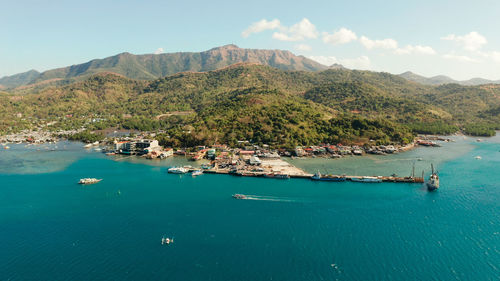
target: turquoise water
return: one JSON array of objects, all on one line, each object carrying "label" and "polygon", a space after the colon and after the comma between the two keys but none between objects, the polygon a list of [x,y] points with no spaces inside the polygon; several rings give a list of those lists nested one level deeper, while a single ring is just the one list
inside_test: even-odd
[{"label": "turquoise water", "polygon": [[[431,194],[420,185],[386,183],[378,184],[314,182],[307,180],[280,180],[212,175],[196,177],[166,174],[166,166],[185,162],[177,158],[160,162],[133,158],[119,159],[91,151],[84,151],[78,143],[26,147],[12,144],[10,150],[0,150],[0,280],[499,280],[500,273],[500,136],[478,143],[471,139],[461,139],[437,149],[425,148],[397,155],[336,160],[293,160],[295,164],[311,171],[318,169],[363,174],[409,174],[414,161],[418,170],[427,169],[431,161],[440,169],[441,189]],[[76,185],[77,180],[83,177],[104,178],[101,183],[89,186]],[[251,195],[249,200],[235,200],[230,197],[236,192]],[[160,244],[163,236],[174,237],[174,244],[167,246]]]}]

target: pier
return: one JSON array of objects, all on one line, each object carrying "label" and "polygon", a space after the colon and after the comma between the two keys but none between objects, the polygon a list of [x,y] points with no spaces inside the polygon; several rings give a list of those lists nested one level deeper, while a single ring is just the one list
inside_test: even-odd
[{"label": "pier", "polygon": [[[235,167],[233,166],[221,168],[216,165],[212,168],[202,170],[208,174],[221,174],[245,177],[267,177],[271,174],[278,174],[287,175],[291,178],[307,179],[320,181],[324,180],[327,181],[327,177],[333,177],[342,178],[346,181],[363,182],[362,179],[365,178],[375,179],[376,180],[371,182],[383,182],[406,183],[424,183],[424,178],[412,176],[407,177],[389,176],[360,176],[338,175],[324,175],[319,179],[313,179],[314,174],[308,173],[299,168],[296,167],[287,162],[280,159],[274,159],[270,160],[263,160],[259,166],[247,165],[240,164]],[[190,171],[195,169],[194,167]]]}]

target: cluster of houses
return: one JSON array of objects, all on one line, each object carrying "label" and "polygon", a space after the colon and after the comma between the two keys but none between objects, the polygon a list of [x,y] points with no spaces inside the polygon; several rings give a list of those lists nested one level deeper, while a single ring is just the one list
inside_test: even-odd
[{"label": "cluster of houses", "polygon": [[392,145],[385,145],[365,147],[357,146],[348,146],[339,144],[337,145],[327,145],[315,146],[303,147],[299,146],[295,148],[294,152],[294,156],[300,157],[309,156],[322,156],[320,155],[328,156],[328,155],[334,158],[339,158],[345,155],[352,155],[375,154],[381,155],[386,154],[391,154],[399,151],[401,149]]},{"label": "cluster of houses", "polygon": [[214,145],[210,147],[202,146],[197,146],[190,152],[182,149],[174,150],[171,148],[164,148],[160,146],[157,140],[145,139],[128,139],[121,141],[114,141],[114,147],[115,153],[130,155],[134,155],[145,156],[151,159],[158,158],[162,159],[175,155],[185,155],[191,160],[195,161],[203,159],[216,160],[231,160],[231,156],[236,155],[246,158],[251,165],[259,165],[259,158],[278,159],[282,156],[295,157],[313,157],[318,156],[338,158],[348,155],[381,154],[391,154],[409,148],[391,145],[368,146],[349,146],[340,144],[334,145],[325,144],[325,145],[303,147],[298,145],[292,152],[285,149],[272,149],[267,145],[248,145],[243,148],[231,148],[226,145]]}]

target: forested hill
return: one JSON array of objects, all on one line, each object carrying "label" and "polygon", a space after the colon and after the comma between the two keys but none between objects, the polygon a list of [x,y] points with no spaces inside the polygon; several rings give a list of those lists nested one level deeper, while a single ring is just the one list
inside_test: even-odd
[{"label": "forested hill", "polygon": [[290,147],[309,144],[344,142],[366,143],[372,140],[381,143],[397,142],[402,143],[410,141],[416,132],[431,133],[452,133],[460,129],[473,134],[491,134],[500,123],[500,87],[496,85],[468,87],[454,84],[435,87],[418,84],[391,74],[340,69],[317,72],[279,70],[268,66],[249,64],[240,64],[213,71],[198,73],[179,73],[151,81],[135,80],[113,74],[99,74],[69,85],[46,88],[35,94],[23,95],[0,95],[0,131],[5,133],[57,121],[51,128],[78,128],[83,125],[90,129],[100,129],[108,127],[119,127],[143,130],[162,130],[166,132],[164,142],[174,146],[221,143],[235,144],[239,139]]},{"label": "forested hill", "polygon": [[66,83],[85,78],[91,75],[103,72],[111,72],[123,75],[128,78],[146,80],[150,80],[180,72],[203,72],[217,69],[241,62],[262,64],[285,70],[296,70],[313,71],[324,70],[328,67],[301,56],[297,56],[288,51],[278,50],[244,49],[231,44],[201,52],[188,52],[136,55],[128,53],[124,53],[102,59],[97,59],[84,63],[51,70],[40,73],[32,71],[21,74],[0,78],[0,84],[7,88],[13,88],[28,85],[35,85],[45,81],[49,82]]}]

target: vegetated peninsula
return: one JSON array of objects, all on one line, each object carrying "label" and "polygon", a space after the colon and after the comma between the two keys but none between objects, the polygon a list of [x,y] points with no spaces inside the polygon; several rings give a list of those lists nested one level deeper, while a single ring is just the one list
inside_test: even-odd
[{"label": "vegetated peninsula", "polygon": [[377,72],[351,70],[340,68],[313,72],[284,70],[254,63],[240,63],[213,71],[203,72],[183,72],[152,80],[139,80],[108,72],[92,75],[80,81],[65,85],[49,86],[28,92],[13,92],[0,94],[0,133],[5,134],[40,128],[53,131],[86,128],[74,138],[81,139],[98,138],[92,131],[108,128],[120,128],[156,132],[156,137],[162,145],[177,147],[188,147],[221,143],[236,146],[240,140],[290,149],[300,145],[316,145],[322,143],[353,143],[404,144],[412,142],[416,133],[437,134],[450,134],[459,131],[474,135],[494,135],[500,124],[500,85],[465,86],[454,84],[431,86],[409,81],[396,75]]}]

